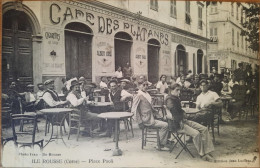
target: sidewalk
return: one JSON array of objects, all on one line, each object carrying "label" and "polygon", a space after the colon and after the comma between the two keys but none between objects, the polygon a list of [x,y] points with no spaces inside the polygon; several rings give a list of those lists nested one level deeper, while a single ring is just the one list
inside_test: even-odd
[{"label": "sidewalk", "polygon": [[[57,141],[51,142],[45,147],[42,155],[37,147],[33,150],[26,148],[20,148],[18,153],[15,149],[12,142],[8,142],[5,147],[3,153],[4,159],[2,164],[6,167],[78,167],[259,167],[258,138],[258,120],[256,118],[245,121],[230,121],[220,125],[220,136],[215,135],[216,138],[215,151],[212,153],[216,160],[216,163],[211,163],[201,160],[193,144],[189,144],[190,149],[195,158],[193,158],[184,151],[177,160],[175,157],[179,151],[180,147],[174,149],[172,153],[168,151],[160,151],[156,150],[156,143],[147,143],[147,145],[142,151],[141,146],[141,131],[134,121],[134,139],[128,131],[128,140],[126,140],[125,132],[123,123],[121,123],[121,129],[119,147],[123,152],[123,156],[112,156],[112,153],[115,147],[115,142],[113,142],[113,137],[109,138],[93,137],[80,136],[79,141],[76,141],[76,134],[73,134],[69,140],[67,140],[67,134],[63,137],[67,146],[64,145],[61,140]],[[44,121],[42,120],[39,124],[39,131],[38,136],[48,139],[48,135],[44,137]],[[10,132],[11,128],[6,131]]]}]

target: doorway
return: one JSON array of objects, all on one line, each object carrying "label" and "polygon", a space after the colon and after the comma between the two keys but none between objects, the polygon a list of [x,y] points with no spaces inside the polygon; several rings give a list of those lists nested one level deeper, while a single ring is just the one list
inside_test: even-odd
[{"label": "doorway", "polygon": [[158,82],[159,78],[159,57],[160,45],[159,41],[154,39],[150,39],[148,42],[148,80],[154,84],[154,83]]},{"label": "doorway", "polygon": [[184,75],[187,73],[188,69],[188,57],[186,51],[187,50],[183,47],[185,46],[179,45],[177,47],[177,56],[176,60],[177,58],[176,64],[177,62],[176,66],[177,76]]},{"label": "doorway", "polygon": [[199,49],[197,52],[197,74],[203,73],[202,72],[202,65],[203,55],[203,51]]},{"label": "doorway", "polygon": [[124,66],[125,68],[128,62],[131,67],[131,58],[130,60],[131,53],[132,41],[132,37],[127,33],[123,32],[119,32],[115,34],[115,38],[114,42],[115,46],[115,71],[117,70],[119,66],[120,66],[122,70]]},{"label": "doorway", "polygon": [[24,91],[24,90],[28,84],[33,84],[33,64],[32,41],[32,26],[30,22],[29,16],[27,16],[24,12],[20,11],[13,10],[9,10],[3,15],[2,40],[2,85],[3,91],[8,88],[8,84],[12,81],[19,81],[19,85],[20,87],[18,91]]},{"label": "doorway", "polygon": [[74,22],[66,25],[65,30],[65,55],[66,73],[67,77],[71,78],[75,77],[79,77],[83,76],[84,77],[88,80],[92,80],[92,50],[91,52],[92,44],[92,30],[87,26],[81,23]]}]

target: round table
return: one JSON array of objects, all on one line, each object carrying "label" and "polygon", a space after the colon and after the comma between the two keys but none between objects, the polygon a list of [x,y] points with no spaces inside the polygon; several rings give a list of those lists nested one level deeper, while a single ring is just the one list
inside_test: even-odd
[{"label": "round table", "polygon": [[227,111],[228,106],[230,101],[230,100],[234,99],[232,97],[228,95],[223,95],[225,96],[221,96],[220,98],[223,102],[225,111]]},{"label": "round table", "polygon": [[102,107],[109,106],[113,106],[113,103],[111,102],[94,102],[96,103],[91,104],[93,103],[87,104],[91,107]]},{"label": "round table", "polygon": [[187,114],[195,114],[199,112],[200,110],[196,108],[182,108],[185,112]]},{"label": "round table", "polygon": [[[62,125],[65,119],[67,113],[74,111],[72,110],[74,109],[66,108],[47,108],[49,109],[45,109],[39,110],[41,113],[47,116],[46,118],[46,122],[45,131],[47,128],[47,121],[49,120],[52,126],[52,129],[50,138],[47,143],[46,143],[44,147],[53,139],[61,139],[65,145],[66,147],[66,144],[63,139],[62,136]],[[58,131],[58,126],[57,129],[57,135],[55,138],[53,135],[53,127],[54,125],[58,125],[60,127],[60,131]],[[57,121],[55,122],[54,118],[58,118],[59,115],[62,115],[62,117],[61,121]]]},{"label": "round table", "polygon": [[102,113],[97,116],[100,118],[107,119],[111,119],[115,120],[115,131],[116,143],[115,148],[113,152],[113,156],[118,156],[122,155],[122,153],[121,149],[119,149],[118,143],[119,135],[118,130],[119,120],[121,119],[125,119],[129,118],[133,116],[133,113],[127,112],[105,112],[107,113]]}]

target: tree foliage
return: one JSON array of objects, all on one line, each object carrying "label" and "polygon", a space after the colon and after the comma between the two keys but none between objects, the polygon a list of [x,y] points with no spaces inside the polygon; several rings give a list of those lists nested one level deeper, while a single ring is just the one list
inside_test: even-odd
[{"label": "tree foliage", "polygon": [[246,18],[243,24],[244,30],[242,30],[241,35],[244,36],[245,36],[245,40],[249,42],[248,45],[249,43],[248,47],[252,49],[254,51],[259,51],[259,14],[260,8],[259,4],[255,3],[248,3],[249,7],[250,8],[243,8],[244,13],[245,11],[245,16]]}]

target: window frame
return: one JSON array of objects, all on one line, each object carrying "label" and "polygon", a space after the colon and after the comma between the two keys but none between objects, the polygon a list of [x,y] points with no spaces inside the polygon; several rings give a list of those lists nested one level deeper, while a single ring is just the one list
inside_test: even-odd
[{"label": "window frame", "polygon": [[232,29],[232,45],[235,45],[235,39],[234,41],[235,37],[235,32],[233,28]]},{"label": "window frame", "polygon": [[158,0],[150,0],[150,9],[154,10],[158,12]]},{"label": "window frame", "polygon": [[177,18],[177,11],[176,4],[176,0],[170,0],[170,16],[174,18]]},{"label": "window frame", "polygon": [[198,5],[198,29],[202,30],[203,28],[203,18],[202,20],[203,14],[203,9],[202,11],[203,7],[202,6]]},{"label": "window frame", "polygon": [[191,23],[190,7],[190,1],[185,1],[185,23],[190,25]]}]

